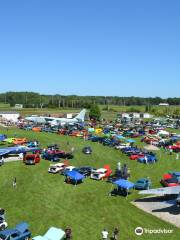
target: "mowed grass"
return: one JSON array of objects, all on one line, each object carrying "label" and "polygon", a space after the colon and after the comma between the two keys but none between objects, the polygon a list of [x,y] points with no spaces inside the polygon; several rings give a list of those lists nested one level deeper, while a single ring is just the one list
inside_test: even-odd
[{"label": "mowed grass", "polygon": [[[64,184],[64,176],[48,174],[49,161],[42,160],[40,163],[34,166],[26,166],[21,162],[12,162],[0,167],[0,207],[5,208],[7,213],[7,220],[11,228],[21,221],[27,221],[30,225],[33,236],[43,234],[52,226],[59,227],[64,229],[68,225],[72,227],[74,240],[94,240],[101,239],[101,232],[103,228],[107,228],[110,234],[115,226],[120,227],[120,239],[124,240],[145,239],[169,239],[176,240],[180,238],[180,230],[172,225],[165,222],[151,215],[146,213],[132,205],[131,201],[139,197],[138,192],[134,191],[127,199],[123,197],[110,197],[108,194],[112,188],[112,184],[107,183],[104,181],[94,181],[88,178],[82,184],[75,186]],[[127,156],[112,148],[106,147],[98,143],[86,142],[80,139],[71,137],[48,133],[37,133],[14,129],[5,130],[1,128],[1,133],[5,133],[12,137],[15,133],[19,137],[26,137],[29,139],[38,139],[41,143],[43,147],[53,143],[58,143],[62,149],[69,150],[72,146],[75,147],[75,158],[69,161],[74,166],[90,165],[96,167],[103,167],[104,164],[110,164],[112,169],[115,170],[118,160],[122,163],[127,163],[131,170],[131,181],[133,182],[139,178],[148,176],[151,177],[154,187],[160,186],[159,181],[162,175],[169,170],[180,170],[180,162],[175,159],[175,155],[171,157],[162,151],[158,152],[159,162],[153,165],[148,165],[140,164],[135,161],[130,161]],[[172,229],[175,231],[170,235],[143,235],[139,237],[135,235],[134,230],[137,226],[145,227],[151,229]],[[89,156],[82,154],[82,148],[86,145],[92,146],[93,154]],[[13,176],[17,178],[17,188],[13,190],[12,183]],[[138,145],[141,145],[138,139]]]}]

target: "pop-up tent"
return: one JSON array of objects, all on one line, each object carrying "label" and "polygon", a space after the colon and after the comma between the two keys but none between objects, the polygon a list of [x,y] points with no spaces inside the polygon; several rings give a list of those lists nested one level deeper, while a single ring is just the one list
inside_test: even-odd
[{"label": "pop-up tent", "polygon": [[37,236],[32,238],[32,240],[63,240],[65,236],[65,232],[61,229],[53,227],[51,227],[44,236]]},{"label": "pop-up tent", "polygon": [[74,182],[76,184],[81,181],[85,178],[85,176],[76,171],[72,171],[74,170],[70,171],[67,171],[66,176],[66,177],[70,178],[71,182]]},{"label": "pop-up tent", "polygon": [[135,143],[135,140],[133,139],[127,139],[126,142],[133,143]]},{"label": "pop-up tent", "polygon": [[114,184],[116,184],[118,186],[127,190],[132,189],[134,187],[134,183],[128,181],[128,180],[123,179],[119,179],[115,181]]},{"label": "pop-up tent", "polygon": [[130,189],[134,188],[134,183],[128,181],[128,180],[123,179],[119,179],[117,180],[112,183],[118,186],[118,189],[114,189],[116,190],[115,192],[117,196],[117,194],[120,195],[127,196],[129,192]]}]

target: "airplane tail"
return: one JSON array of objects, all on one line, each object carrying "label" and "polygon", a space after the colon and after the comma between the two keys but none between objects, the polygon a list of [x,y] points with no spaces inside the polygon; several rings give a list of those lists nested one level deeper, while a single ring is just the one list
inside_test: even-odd
[{"label": "airplane tail", "polygon": [[85,115],[86,113],[86,109],[83,109],[74,119],[78,120],[79,121],[84,122]]}]

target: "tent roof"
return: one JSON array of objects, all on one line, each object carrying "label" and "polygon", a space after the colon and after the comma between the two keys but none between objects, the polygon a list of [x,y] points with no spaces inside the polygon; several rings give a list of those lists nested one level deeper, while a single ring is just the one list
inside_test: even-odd
[{"label": "tent roof", "polygon": [[59,240],[63,239],[64,235],[65,237],[65,232],[61,229],[53,227],[51,227],[44,236],[45,239],[52,240]]},{"label": "tent roof", "polygon": [[132,143],[136,142],[135,141],[134,139],[128,139],[125,141]]},{"label": "tent roof", "polygon": [[83,180],[81,179],[85,178],[85,176],[76,171],[72,171],[74,170],[70,171],[67,171],[66,175],[68,176],[72,179],[78,181],[79,180]]},{"label": "tent roof", "polygon": [[129,180],[122,179],[118,179],[120,180],[116,180],[115,182],[112,182],[120,187],[127,189],[130,189],[134,187],[134,183],[127,181]]}]

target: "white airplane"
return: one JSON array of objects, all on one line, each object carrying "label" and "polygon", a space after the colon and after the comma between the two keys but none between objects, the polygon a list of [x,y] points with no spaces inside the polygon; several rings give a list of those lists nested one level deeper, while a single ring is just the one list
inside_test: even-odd
[{"label": "white airplane", "polygon": [[160,188],[145,190],[139,192],[139,194],[152,194],[161,196],[166,195],[175,195],[176,203],[177,207],[180,207],[180,186],[175,186],[171,187],[168,187]]},{"label": "white airplane", "polygon": [[33,115],[25,118],[25,120],[30,121],[36,123],[38,123],[43,124],[48,123],[52,126],[61,125],[66,125],[64,124],[72,125],[77,123],[81,123],[84,122],[85,115],[86,113],[86,109],[83,109],[77,116],[71,119],[65,118],[61,118],[49,117]]}]

